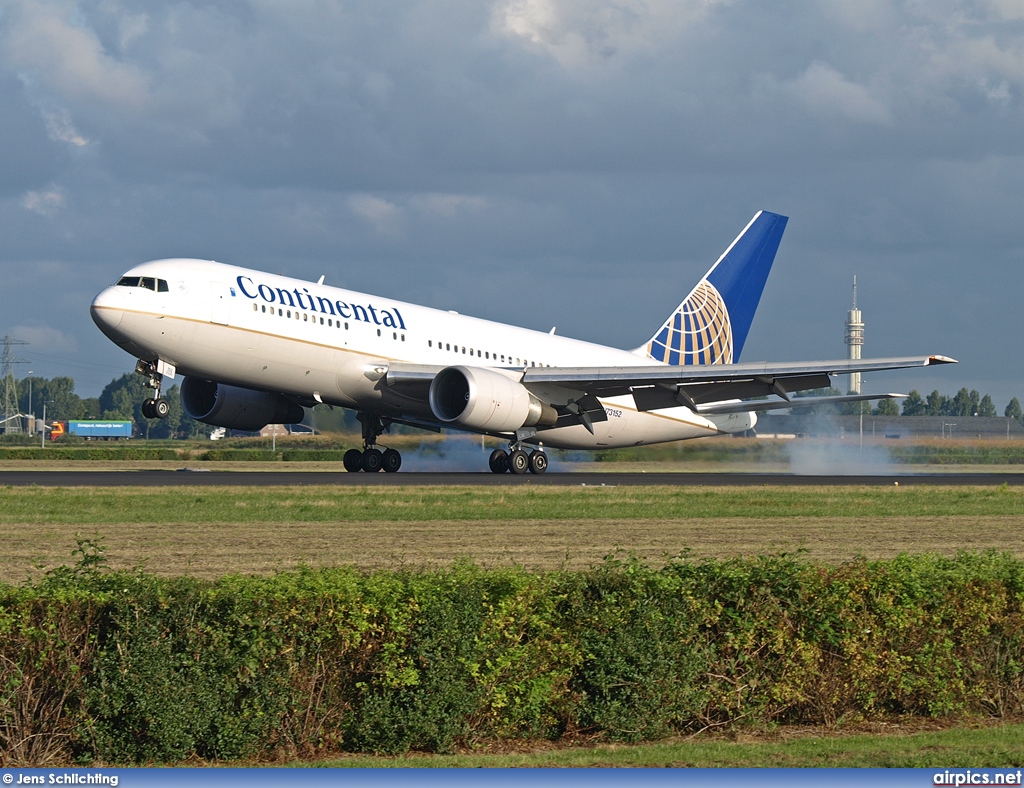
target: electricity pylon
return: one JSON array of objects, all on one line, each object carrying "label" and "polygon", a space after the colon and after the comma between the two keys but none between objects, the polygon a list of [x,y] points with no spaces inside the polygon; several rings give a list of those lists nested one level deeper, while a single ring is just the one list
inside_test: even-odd
[{"label": "electricity pylon", "polygon": [[20,409],[18,403],[17,384],[14,374],[14,365],[21,363],[28,363],[28,361],[14,356],[13,349],[15,345],[28,345],[26,341],[15,339],[6,334],[2,340],[3,346],[2,364],[3,392],[3,419],[0,423],[5,434],[13,434],[22,432]]}]

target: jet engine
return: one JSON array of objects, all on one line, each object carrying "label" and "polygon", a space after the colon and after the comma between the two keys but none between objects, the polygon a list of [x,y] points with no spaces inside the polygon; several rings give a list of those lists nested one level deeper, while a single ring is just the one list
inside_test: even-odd
[{"label": "jet engine", "polygon": [[557,414],[553,408],[542,402],[519,382],[497,372],[476,367],[454,366],[443,369],[434,377],[429,390],[429,402],[432,412],[438,419],[472,429],[490,432],[513,432],[519,428],[539,425],[552,426],[557,422]]},{"label": "jet engine", "polygon": [[186,414],[196,420],[216,426],[249,431],[256,431],[271,423],[297,423],[302,421],[304,414],[302,407],[279,394],[275,394],[186,377],[181,385],[181,403]]}]

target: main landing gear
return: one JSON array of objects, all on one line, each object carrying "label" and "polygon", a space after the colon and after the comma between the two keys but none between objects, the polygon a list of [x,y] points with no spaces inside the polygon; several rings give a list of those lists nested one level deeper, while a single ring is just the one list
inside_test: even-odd
[{"label": "main landing gear", "polygon": [[491,472],[498,474],[509,472],[519,475],[529,472],[535,474],[543,474],[548,468],[548,459],[546,453],[542,450],[534,450],[528,453],[521,448],[521,444],[514,444],[510,446],[511,452],[507,452],[501,449],[494,450],[489,457],[489,465]]},{"label": "main landing gear", "polygon": [[147,387],[153,389],[156,396],[144,400],[142,406],[142,415],[148,419],[165,419],[170,413],[170,403],[161,396],[161,391],[163,379],[163,375],[158,369],[158,364],[138,360],[135,371],[147,378]]},{"label": "main landing gear", "polygon": [[397,450],[389,448],[383,451],[376,448],[377,437],[389,430],[391,420],[365,413],[359,413],[358,418],[362,426],[363,450],[351,449],[343,455],[343,464],[347,472],[364,471],[370,473],[383,472],[392,473],[397,472],[401,466],[402,458]]}]

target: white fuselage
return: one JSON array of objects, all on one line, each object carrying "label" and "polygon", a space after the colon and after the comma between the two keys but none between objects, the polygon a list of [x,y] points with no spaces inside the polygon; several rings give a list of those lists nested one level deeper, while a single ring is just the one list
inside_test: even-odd
[{"label": "white fuselage", "polygon": [[[637,366],[658,363],[632,352],[333,287],[209,261],[174,259],[143,263],[125,274],[166,280],[166,293],[139,287],[109,286],[93,301],[93,313],[100,328],[121,347],[136,357],[173,363],[179,374],[253,389],[276,392],[396,418],[436,421],[427,402],[392,392],[382,378],[391,363],[488,367],[519,379],[528,367]],[[631,396],[602,400],[609,419],[595,423],[593,436],[583,425],[544,430],[532,441],[555,447],[587,449],[630,446],[738,432],[754,427],[753,413],[704,416],[682,407],[639,413]]]}]

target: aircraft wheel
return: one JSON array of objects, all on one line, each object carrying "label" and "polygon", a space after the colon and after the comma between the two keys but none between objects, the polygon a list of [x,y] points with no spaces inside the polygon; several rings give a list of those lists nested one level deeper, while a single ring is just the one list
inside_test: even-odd
[{"label": "aircraft wheel", "polygon": [[535,450],[529,454],[529,471],[534,474],[542,474],[548,469],[548,459],[545,452],[540,450]]},{"label": "aircraft wheel", "polygon": [[375,473],[381,471],[383,464],[383,454],[377,449],[371,448],[362,453],[362,466],[363,470],[369,473]]},{"label": "aircraft wheel", "polygon": [[509,456],[508,463],[510,472],[517,475],[525,474],[528,471],[530,463],[529,455],[524,450],[515,450]]},{"label": "aircraft wheel", "polygon": [[170,409],[169,402],[163,398],[159,398],[154,401],[152,410],[156,418],[165,419],[169,415]]},{"label": "aircraft wheel", "polygon": [[358,472],[362,470],[362,452],[354,448],[347,451],[343,457],[343,464],[347,472]]},{"label": "aircraft wheel", "polygon": [[501,474],[506,473],[509,469],[509,456],[503,449],[496,449],[491,454],[489,458],[489,468],[492,473]]},{"label": "aircraft wheel", "polygon": [[148,398],[143,401],[141,410],[144,418],[151,419],[156,418],[154,407],[155,400],[151,398]]},{"label": "aircraft wheel", "polygon": [[382,459],[383,461],[383,470],[388,473],[393,473],[398,471],[401,466],[402,460],[400,453],[396,450],[388,448],[384,451]]}]

